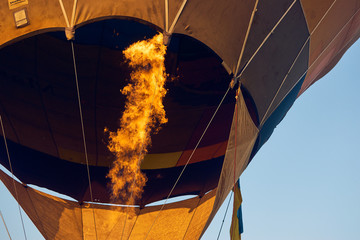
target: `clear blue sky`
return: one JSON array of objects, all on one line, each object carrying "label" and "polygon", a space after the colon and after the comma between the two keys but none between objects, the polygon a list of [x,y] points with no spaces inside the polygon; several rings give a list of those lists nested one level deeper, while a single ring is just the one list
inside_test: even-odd
[{"label": "clear blue sky", "polygon": [[[360,240],[360,105],[360,40],[348,50],[342,59],[330,73],[307,90],[295,103],[285,118],[275,130],[271,138],[261,149],[241,177],[241,185],[243,200],[244,240],[304,240],[337,240],[341,239],[352,240]],[[0,182],[0,209],[4,216],[13,239],[23,239],[21,224],[16,202]],[[223,206],[201,240],[216,240],[226,206]],[[25,221],[26,230],[29,240],[38,240],[43,239],[26,216]],[[229,239],[229,231],[232,209],[230,208],[221,234],[220,239]],[[4,226],[0,219],[0,240],[8,239]]]}]

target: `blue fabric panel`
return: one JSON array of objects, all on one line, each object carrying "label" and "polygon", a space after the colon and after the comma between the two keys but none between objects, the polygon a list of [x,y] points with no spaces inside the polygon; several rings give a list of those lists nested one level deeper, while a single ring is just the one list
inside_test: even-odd
[{"label": "blue fabric panel", "polygon": [[305,74],[291,91],[284,99],[281,103],[272,114],[266,121],[260,131],[259,135],[252,153],[250,161],[255,155],[261,147],[265,144],[272,134],[274,130],[277,126],[283,119],[295,101],[300,90],[304,80],[306,76],[306,74]]}]

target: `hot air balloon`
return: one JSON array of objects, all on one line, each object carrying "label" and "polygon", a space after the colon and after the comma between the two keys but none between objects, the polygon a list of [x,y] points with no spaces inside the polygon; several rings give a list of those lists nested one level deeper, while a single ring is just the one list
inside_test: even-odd
[{"label": "hot air balloon", "polygon": [[[151,1],[137,0],[105,1],[63,0],[56,1],[26,0],[16,1],[0,2],[0,112],[3,124],[0,143],[0,163],[12,172],[21,182],[13,181],[12,177],[0,171],[0,178],[46,239],[120,239],[199,239],[241,174],[284,117],[298,96],[333,67],[349,47],[358,39],[360,32],[360,0],[324,1],[297,0],[259,1],[255,0],[231,1]],[[118,91],[124,87],[131,71],[124,58],[122,51],[133,42],[152,37],[161,31],[168,49],[165,61],[166,70],[172,80],[167,82],[168,92],[163,101],[168,121],[157,134],[152,136],[152,144],[140,167],[148,179],[141,198],[136,201],[135,206],[112,205],[106,176],[114,158],[107,148],[104,127],[115,130],[124,108],[125,97]],[[34,189],[27,184],[37,185],[71,197],[73,201],[62,199]],[[197,195],[187,199],[159,205],[150,205],[157,201],[185,195]],[[135,214],[127,214],[130,207]]]}]

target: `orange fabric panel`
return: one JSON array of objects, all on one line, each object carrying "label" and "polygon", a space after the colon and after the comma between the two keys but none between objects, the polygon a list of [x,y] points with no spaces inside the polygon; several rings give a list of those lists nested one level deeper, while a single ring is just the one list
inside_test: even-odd
[{"label": "orange fabric panel", "polygon": [[[216,189],[215,189],[210,192],[206,194],[202,197],[198,206],[194,211],[191,221],[187,227],[186,233],[185,234],[183,238],[183,240],[187,240],[200,239],[201,235],[201,233],[205,231],[206,229],[204,228],[206,223],[212,221],[212,218],[209,218],[211,211],[213,208],[214,203],[215,199]],[[205,220],[206,218],[207,222],[203,220]]]},{"label": "orange fabric panel", "polygon": [[144,239],[156,217],[158,217],[149,234],[147,239],[157,240],[158,239],[183,239],[186,234],[186,239],[198,239],[210,214],[215,198],[215,191],[213,190],[201,198],[197,197],[187,200],[166,205],[160,214],[158,215],[158,210],[162,206],[149,207],[142,209],[129,239]]},{"label": "orange fabric panel", "polygon": [[[212,190],[201,198],[197,197],[165,205],[164,209],[160,212],[161,205],[146,207],[142,209],[136,208],[127,209],[123,207],[86,203],[81,205],[77,202],[66,200],[43,193],[15,182],[20,205],[28,215],[35,225],[46,239],[70,239],[74,240],[89,239],[96,239],[94,223],[94,215],[96,225],[97,239],[102,240],[107,239],[111,240],[119,239],[119,236],[123,235],[124,239],[144,239],[149,232],[148,239],[198,239],[203,229],[212,209],[214,203],[216,190]],[[15,197],[15,193],[12,183],[12,178],[0,170],[0,179]]]},{"label": "orange fabric panel", "polygon": [[[212,159],[212,158],[216,158],[224,155],[226,150],[227,145],[227,141],[216,144],[200,148],[197,148],[191,159],[189,163],[194,163]],[[188,150],[184,151],[176,165],[177,166],[181,166],[185,165],[191,155],[193,151],[193,149]]]},{"label": "orange fabric panel", "polygon": [[[38,229],[45,239],[65,239],[82,240],[81,208],[78,203],[61,199],[41,192],[25,186],[15,181],[16,188],[18,196],[18,201],[20,205]],[[0,179],[15,198],[16,195],[13,186],[12,178],[0,170]]]}]

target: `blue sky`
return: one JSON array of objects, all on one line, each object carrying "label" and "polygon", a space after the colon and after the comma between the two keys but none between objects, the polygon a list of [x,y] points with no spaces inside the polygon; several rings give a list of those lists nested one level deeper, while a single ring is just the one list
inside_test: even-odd
[{"label": "blue sky", "polygon": [[[336,240],[340,239],[353,240],[360,239],[360,129],[360,51],[360,40],[347,51],[342,59],[331,72],[308,89],[295,103],[285,118],[275,130],[271,138],[261,149],[241,177],[241,185],[243,200],[244,239],[251,240],[301,240]],[[0,183],[0,209],[6,221],[13,240],[23,239],[21,224],[16,202],[8,192],[2,183]],[[201,240],[216,240],[226,206],[223,206]],[[29,240],[36,240],[43,239],[29,219],[25,217],[26,232]],[[229,239],[229,229],[232,210],[230,207],[219,239]],[[0,219],[0,239],[9,239],[5,230],[4,225]]]}]

